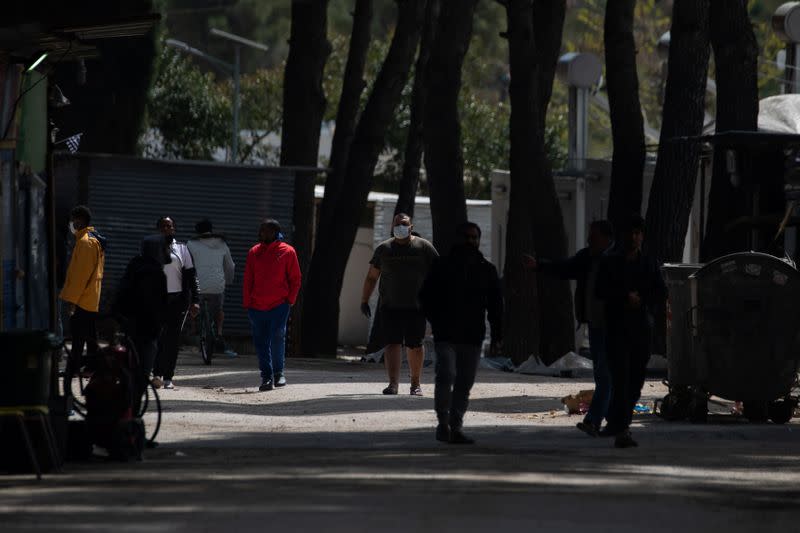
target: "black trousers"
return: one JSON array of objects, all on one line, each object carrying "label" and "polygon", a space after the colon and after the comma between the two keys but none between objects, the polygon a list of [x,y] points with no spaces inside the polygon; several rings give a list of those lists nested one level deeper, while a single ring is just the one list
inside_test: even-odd
[{"label": "black trousers", "polygon": [[81,367],[81,361],[85,346],[88,357],[94,356],[98,349],[96,326],[96,321],[97,313],[88,311],[76,306],[74,314],[70,318],[70,331],[72,338],[72,346],[70,354],[70,363],[72,368],[76,370]]},{"label": "black trousers", "polygon": [[435,381],[435,408],[439,424],[449,425],[451,429],[460,429],[463,425],[463,418],[467,410],[470,392],[475,380],[481,353],[481,346],[436,342],[435,347],[436,352]]},{"label": "black trousers", "polygon": [[173,293],[168,295],[168,299],[163,328],[159,340],[158,352],[155,361],[153,373],[157,376],[163,377],[164,380],[172,380],[175,372],[180,344],[180,336],[184,315],[188,309],[183,293]]},{"label": "black trousers", "polygon": [[631,424],[635,405],[639,401],[646,376],[647,365],[650,355],[651,330],[647,320],[626,320],[609,327],[607,342],[608,357],[612,386],[612,396],[608,416],[608,431],[614,434],[622,433],[628,430]]}]

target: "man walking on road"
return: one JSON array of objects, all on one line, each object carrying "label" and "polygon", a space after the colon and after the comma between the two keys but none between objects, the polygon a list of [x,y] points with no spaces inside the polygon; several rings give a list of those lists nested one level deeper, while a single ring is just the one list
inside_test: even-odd
[{"label": "man walking on road", "polygon": [[301,273],[297,255],[293,247],[284,242],[279,221],[267,218],[261,225],[259,231],[259,243],[250,249],[246,261],[243,288],[243,305],[247,310],[252,329],[253,339],[258,356],[262,382],[258,390],[267,391],[287,384],[284,374],[285,352],[285,336],[290,307],[295,304],[301,285]]},{"label": "man walking on road", "polygon": [[479,249],[481,231],[478,225],[467,221],[458,228],[459,240],[448,256],[437,259],[420,292],[420,298],[425,314],[432,326],[436,352],[435,407],[438,420],[435,439],[454,444],[474,444],[473,440],[462,433],[463,419],[467,408],[470,391],[474,383],[486,332],[485,327],[487,312],[491,328],[493,354],[497,353],[501,341],[503,304],[502,293],[496,268],[484,258]]},{"label": "man walking on road", "polygon": [[192,257],[186,245],[175,240],[176,225],[170,217],[166,216],[158,220],[157,229],[165,236],[169,254],[169,262],[163,266],[166,277],[168,296],[167,307],[164,317],[165,323],[161,334],[154,372],[156,385],[162,382],[165,389],[174,389],[173,381],[180,345],[180,336],[186,309],[195,318],[199,312],[199,298],[196,272]]},{"label": "man walking on road", "polygon": [[233,282],[235,267],[229,248],[223,237],[213,233],[213,227],[211,221],[206,218],[196,224],[195,228],[197,235],[188,241],[187,246],[192,257],[197,273],[199,288],[200,302],[206,304],[210,318],[216,327],[216,337],[221,348],[227,356],[236,357],[236,353],[226,349],[222,340],[222,329],[224,317],[223,306],[226,285]]},{"label": "man walking on road", "polygon": [[422,344],[426,328],[426,320],[418,299],[420,289],[438,255],[432,244],[423,238],[412,235],[412,220],[408,215],[401,213],[393,217],[393,238],[383,242],[375,250],[363,288],[361,310],[367,317],[371,316],[369,300],[379,281],[379,300],[373,335],[378,345],[385,347],[384,360],[390,384],[382,391],[388,395],[398,394],[402,357],[402,347],[406,346],[411,378],[410,395],[422,396],[420,383],[424,357]]},{"label": "man walking on road", "polygon": [[606,220],[592,222],[589,229],[588,247],[581,250],[573,256],[563,261],[550,261],[529,256],[524,256],[525,265],[533,270],[577,281],[575,293],[575,312],[577,321],[582,324],[588,324],[591,359],[593,363],[595,390],[590,407],[583,421],[577,424],[578,429],[594,437],[599,436],[601,423],[606,418],[611,400],[612,388],[606,348],[606,331],[603,302],[597,298],[595,289],[601,261],[612,246],[614,230],[610,222]]},{"label": "man walking on road", "polygon": [[633,215],[622,232],[624,240],[622,246],[606,256],[601,264],[595,293],[605,304],[608,356],[612,380],[612,399],[608,415],[607,433],[616,437],[615,446],[619,448],[634,447],[638,445],[631,435],[629,429],[634,408],[640,397],[650,356],[651,333],[654,322],[654,313],[659,306],[665,305],[667,290],[657,262],[641,250],[644,237],[644,221],[640,215]]},{"label": "man walking on road", "polygon": [[64,285],[60,294],[61,300],[67,303],[72,341],[68,372],[70,376],[81,367],[81,360],[85,345],[89,356],[95,355],[97,348],[96,318],[99,306],[103,278],[106,240],[91,225],[91,211],[85,206],[80,205],[73,208],[70,214],[69,228],[75,239],[75,243],[69,264]]}]

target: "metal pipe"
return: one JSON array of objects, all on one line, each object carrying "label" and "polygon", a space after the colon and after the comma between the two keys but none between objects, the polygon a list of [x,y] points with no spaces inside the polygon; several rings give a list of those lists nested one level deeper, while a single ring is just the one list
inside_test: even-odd
[{"label": "metal pipe", "polygon": [[233,74],[234,92],[233,121],[232,151],[230,159],[230,163],[237,163],[238,157],[239,129],[240,97],[240,56],[241,46],[237,45],[235,47],[235,57]]}]

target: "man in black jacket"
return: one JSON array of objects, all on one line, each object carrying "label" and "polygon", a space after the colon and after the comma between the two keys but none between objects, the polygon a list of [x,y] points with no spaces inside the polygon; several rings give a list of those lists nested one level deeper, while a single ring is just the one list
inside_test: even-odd
[{"label": "man in black jacket", "polygon": [[613,393],[608,415],[607,433],[616,436],[615,447],[624,448],[637,446],[629,431],[633,410],[640,397],[646,374],[646,369],[650,354],[651,336],[655,312],[658,307],[664,306],[667,294],[666,287],[656,260],[642,251],[644,236],[644,221],[640,215],[633,215],[622,232],[624,239],[622,245],[606,256],[601,264],[595,293],[604,302],[607,331],[607,347],[612,380]]},{"label": "man in black jacket", "polygon": [[138,409],[138,402],[148,382],[150,374],[153,368],[158,348],[158,342],[168,303],[167,282],[163,267],[168,262],[169,251],[168,244],[164,236],[159,234],[147,237],[142,241],[140,253],[130,261],[120,282],[112,311],[123,322],[126,333],[134,344],[139,360],[139,373],[136,377],[137,395],[136,400]]},{"label": "man in black jacket", "polygon": [[458,227],[460,242],[455,245],[448,256],[437,259],[420,292],[420,300],[425,314],[432,327],[436,353],[435,405],[438,421],[436,432],[437,440],[454,444],[471,444],[475,442],[462,433],[463,418],[467,409],[469,394],[474,382],[486,333],[485,327],[487,312],[491,329],[493,353],[497,351],[501,341],[503,301],[501,289],[496,268],[486,260],[479,250],[481,230],[475,223],[467,222]]},{"label": "man in black jacket", "polygon": [[607,417],[612,391],[611,377],[608,363],[606,345],[606,334],[603,303],[595,295],[595,287],[602,257],[611,249],[614,232],[612,224],[606,220],[592,222],[589,229],[588,246],[564,261],[551,261],[524,256],[525,264],[529,268],[565,279],[576,280],[575,303],[576,318],[579,323],[588,325],[591,358],[593,362],[595,390],[590,407],[583,421],[577,424],[578,429],[594,437],[598,437],[603,419]]}]

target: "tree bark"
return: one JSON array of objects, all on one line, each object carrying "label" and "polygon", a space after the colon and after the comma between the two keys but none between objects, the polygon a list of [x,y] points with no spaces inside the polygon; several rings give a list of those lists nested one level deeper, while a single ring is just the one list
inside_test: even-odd
[{"label": "tree bark", "polygon": [[574,342],[571,296],[568,283],[536,275],[522,266],[522,254],[534,253],[542,257],[557,259],[567,255],[567,240],[551,170],[544,147],[544,127],[561,41],[566,6],[564,1],[546,1],[510,0],[506,2],[511,75],[510,164],[511,180],[504,281],[506,289],[505,352],[516,363],[520,363],[533,353],[549,364],[573,348]]},{"label": "tree bark", "polygon": [[608,218],[618,229],[628,215],[641,212],[643,189],[643,173],[646,155],[645,148],[644,126],[639,95],[639,86],[636,61],[636,46],[633,29],[636,0],[608,0],[604,25],[604,33],[606,72],[613,145],[613,152],[608,212]]},{"label": "tree bark", "polygon": [[[326,104],[322,83],[324,66],[332,48],[327,39],[327,0],[306,1],[294,0],[292,4],[292,15],[288,56],[285,69],[283,97],[283,114],[280,165],[285,166],[317,167],[321,124]],[[293,242],[303,274],[307,273],[311,255],[313,224],[315,171],[298,173],[295,183],[293,207]],[[304,298],[302,289],[298,300],[292,311],[290,338],[291,352],[296,353],[302,333],[302,324],[299,320]]]},{"label": "tree bark", "polygon": [[[537,162],[533,185],[533,197],[530,204],[535,251],[539,256],[556,259],[565,257],[569,254],[568,243],[563,217],[554,182],[550,162],[544,146],[544,136],[547,112],[552,93],[558,59],[560,55],[566,8],[565,0],[536,0],[533,5],[533,21],[539,65],[538,80],[540,132],[537,141],[540,145],[536,150]],[[568,281],[537,275],[540,332],[539,345],[539,356],[547,365],[574,349],[575,331],[571,286]]]},{"label": "tree bark", "polygon": [[[717,92],[716,132],[736,130],[757,131],[758,105],[758,87],[757,76],[758,44],[749,18],[746,0],[725,1],[711,0],[710,32],[715,61]],[[738,217],[748,215],[744,193],[732,186],[726,168],[724,150],[717,150],[714,155],[714,161],[709,203],[708,222],[706,236],[701,252],[703,261],[707,261],[724,254],[745,249],[746,241],[742,233],[726,232],[726,226]]]},{"label": "tree bark", "polygon": [[646,246],[660,261],[681,261],[691,208],[693,203],[700,151],[700,143],[681,141],[681,137],[701,135],[703,126],[706,84],[709,55],[709,0],[674,0],[667,79],[657,165],[648,203]]},{"label": "tree bark", "polygon": [[[398,21],[389,51],[378,75],[356,129],[347,162],[342,191],[348,192],[339,196],[336,206],[337,218],[336,231],[327,239],[317,241],[312,261],[311,272],[307,287],[308,304],[304,310],[304,326],[310,334],[304,336],[303,351],[307,355],[335,354],[337,345],[339,302],[347,261],[354,242],[363,210],[366,204],[379,154],[384,148],[386,131],[399,102],[413,62],[424,21],[425,0],[398,0]],[[356,308],[347,312],[359,312]]]},{"label": "tree bark", "polygon": [[336,126],[332,143],[330,161],[330,172],[325,183],[325,194],[321,203],[317,235],[326,239],[335,219],[336,201],[340,193],[349,152],[356,126],[362,93],[366,85],[364,74],[368,50],[371,38],[371,27],[373,12],[372,0],[356,0],[353,16],[353,23],[347,61],[345,66],[342,89],[336,117]]},{"label": "tree bark", "polygon": [[435,42],[425,74],[425,80],[428,90],[428,100],[425,112],[425,126],[423,132],[425,166],[430,194],[434,246],[442,253],[447,253],[453,245],[456,227],[467,220],[466,201],[464,189],[464,167],[458,106],[458,96],[460,91],[463,61],[470,42],[474,12],[478,0],[444,0],[438,20]]},{"label": "tree bark", "polygon": [[427,96],[427,89],[425,81],[425,74],[429,60],[435,36],[439,13],[440,0],[428,0],[426,8],[425,24],[421,38],[420,46],[416,65],[411,99],[410,120],[404,155],[402,175],[399,187],[398,201],[395,208],[395,214],[406,213],[413,218],[423,152],[423,132],[424,118]]}]

